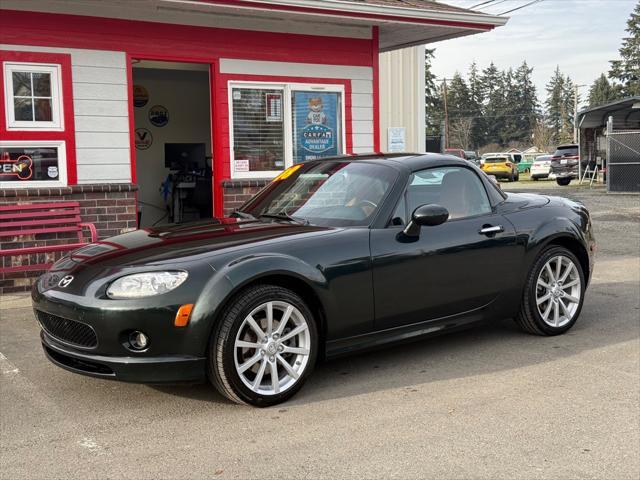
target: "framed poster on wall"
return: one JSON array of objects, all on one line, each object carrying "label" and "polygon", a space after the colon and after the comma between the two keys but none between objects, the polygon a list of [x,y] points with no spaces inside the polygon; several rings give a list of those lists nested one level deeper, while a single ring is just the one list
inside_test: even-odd
[{"label": "framed poster on wall", "polygon": [[293,163],[297,163],[310,160],[338,155],[343,153],[342,139],[343,135],[342,128],[342,92],[332,92],[292,90],[293,155]]}]

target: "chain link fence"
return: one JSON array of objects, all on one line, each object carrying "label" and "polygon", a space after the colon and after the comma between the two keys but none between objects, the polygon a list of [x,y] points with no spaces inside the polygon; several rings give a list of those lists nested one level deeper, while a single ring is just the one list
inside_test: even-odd
[{"label": "chain link fence", "polygon": [[640,130],[634,131],[614,131],[610,126],[607,133],[607,188],[609,192],[616,192],[620,193],[625,192],[640,192]]}]

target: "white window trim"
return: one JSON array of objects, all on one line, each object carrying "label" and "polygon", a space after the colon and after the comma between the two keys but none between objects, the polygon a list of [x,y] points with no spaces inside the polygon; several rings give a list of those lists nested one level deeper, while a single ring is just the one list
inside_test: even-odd
[{"label": "white window trim", "polygon": [[[320,92],[330,92],[341,93],[341,146],[344,154],[346,150],[346,124],[345,106],[346,102],[344,85],[324,84],[286,83],[238,81],[228,81],[228,90],[229,120],[231,179],[269,179],[274,178],[287,168],[293,166],[293,124],[291,116],[291,92],[296,91],[307,91],[312,90]],[[283,109],[284,157],[285,164],[282,170],[269,171],[235,172],[235,160],[233,114],[233,88],[249,88],[283,90]]]},{"label": "white window trim", "polygon": [[[5,92],[5,110],[7,131],[64,131],[63,104],[61,65],[57,64],[11,62],[3,62],[3,68],[5,80],[4,90]],[[41,73],[48,73],[51,75],[52,111],[52,121],[15,121],[14,99],[14,95],[12,73],[15,71]]]},{"label": "white window trim", "polygon": [[33,181],[29,180],[19,181],[2,181],[0,176],[0,189],[42,188],[53,187],[67,187],[67,172],[66,149],[65,141],[0,141],[0,147],[15,148],[25,148],[54,147],[58,149],[58,180],[52,181]]}]

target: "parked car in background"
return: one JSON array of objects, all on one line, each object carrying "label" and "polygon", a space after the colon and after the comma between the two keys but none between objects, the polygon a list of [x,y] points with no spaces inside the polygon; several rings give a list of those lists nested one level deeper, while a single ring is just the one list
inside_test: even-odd
[{"label": "parked car in background", "polygon": [[577,144],[567,144],[558,146],[551,159],[551,168],[550,175],[555,178],[558,185],[565,186],[570,184],[571,180],[578,177],[579,165],[580,160],[579,153],[579,149]]},{"label": "parked car in background", "polygon": [[548,178],[551,170],[551,155],[542,155],[537,157],[531,166],[530,172],[532,180],[538,180],[542,178]]},{"label": "parked car in background", "polygon": [[474,151],[464,151],[465,155],[465,158],[470,161],[477,165],[479,165],[479,158],[478,154]]},{"label": "parked car in background", "polygon": [[497,179],[504,178],[511,182],[519,180],[519,174],[517,166],[512,160],[509,154],[491,154],[490,156],[486,156],[484,162],[481,166],[482,171],[483,171],[489,175],[494,175]]},{"label": "parked car in background", "polygon": [[478,154],[474,151],[467,151],[460,149],[454,149],[450,148],[444,150],[444,154],[453,155],[458,157],[469,161],[476,165],[480,165]]},{"label": "parked car in background", "polygon": [[466,159],[465,151],[461,149],[448,148],[444,150],[444,154],[453,155],[463,159]]}]

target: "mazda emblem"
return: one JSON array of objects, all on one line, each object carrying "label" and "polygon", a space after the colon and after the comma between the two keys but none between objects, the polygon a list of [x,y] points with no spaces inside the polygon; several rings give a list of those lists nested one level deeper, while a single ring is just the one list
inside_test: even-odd
[{"label": "mazda emblem", "polygon": [[59,281],[58,286],[61,288],[65,288],[73,281],[74,277],[72,275],[68,275],[64,277]]}]

